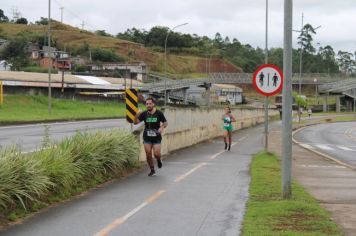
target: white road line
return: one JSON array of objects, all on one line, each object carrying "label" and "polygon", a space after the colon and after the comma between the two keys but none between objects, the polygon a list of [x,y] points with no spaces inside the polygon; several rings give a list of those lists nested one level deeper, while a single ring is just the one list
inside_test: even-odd
[{"label": "white road line", "polygon": [[96,236],[105,236],[109,234],[113,229],[121,225],[122,224],[135,214],[148,205],[153,202],[162,195],[165,191],[166,190],[160,190],[151,196],[141,204],[129,212],[125,215],[121,217],[116,219],[111,223],[95,234],[93,235]]},{"label": "white road line", "polygon": [[200,168],[207,164],[207,163],[204,162],[199,164],[198,165],[189,171],[182,175],[178,177],[173,181],[176,182],[176,183],[181,181],[187,177]]},{"label": "white road line", "polygon": [[326,145],[322,144],[315,144],[315,146],[321,149],[326,150],[334,150],[334,149]]},{"label": "white road line", "polygon": [[209,159],[213,160],[214,159],[218,156],[225,152],[225,150],[220,152],[219,152],[210,157]]},{"label": "white road line", "polygon": [[333,165],[329,166],[321,165],[298,165],[298,166],[306,168],[336,168],[343,169],[347,168],[345,166]]},{"label": "white road line", "polygon": [[336,146],[339,148],[346,151],[356,151],[352,149],[345,146],[338,145],[340,146]]},{"label": "white road line", "polygon": [[315,148],[313,146],[308,144],[302,143],[300,145],[305,148],[311,149]]}]

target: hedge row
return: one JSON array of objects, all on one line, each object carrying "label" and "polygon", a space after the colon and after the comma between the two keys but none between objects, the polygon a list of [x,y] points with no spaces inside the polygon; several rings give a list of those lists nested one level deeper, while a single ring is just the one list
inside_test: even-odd
[{"label": "hedge row", "polygon": [[21,209],[26,212],[35,210],[40,205],[47,205],[54,201],[64,199],[94,186],[116,176],[120,176],[127,170],[138,166],[139,144],[137,138],[128,131],[120,130],[113,130],[109,131],[103,131],[79,133],[72,137],[66,139],[57,144],[50,144],[38,151],[32,153],[24,154],[17,147],[0,150],[0,218],[7,218],[14,211]]}]

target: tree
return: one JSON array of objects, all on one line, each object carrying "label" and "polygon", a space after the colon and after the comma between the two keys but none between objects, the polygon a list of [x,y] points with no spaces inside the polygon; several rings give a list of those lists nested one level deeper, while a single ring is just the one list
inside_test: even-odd
[{"label": "tree", "polygon": [[328,45],[323,48],[321,47],[319,51],[319,52],[324,60],[334,60],[335,56],[335,53],[333,49],[330,45]]},{"label": "tree", "polygon": [[99,30],[95,31],[95,35],[96,34],[100,36],[111,37],[114,37],[112,35],[108,33],[104,30]]},{"label": "tree", "polygon": [[27,19],[22,17],[18,19],[17,19],[15,23],[18,24],[23,24],[27,25],[28,23]]},{"label": "tree", "polygon": [[[148,33],[146,38],[145,39],[145,45],[148,46],[157,46],[164,47],[165,45],[165,39],[167,34],[169,30],[170,29],[166,27],[156,26],[152,28],[151,29]],[[171,44],[167,44],[170,46],[171,46]]]},{"label": "tree", "polygon": [[40,25],[48,25],[48,18],[42,17],[41,16],[40,20],[36,21],[35,24]]},{"label": "tree", "polygon": [[353,54],[345,51],[342,51],[340,50],[337,55],[337,61],[340,68],[343,73],[348,74],[354,73],[356,70],[356,65],[354,60],[353,59]]},{"label": "tree", "polygon": [[26,50],[27,44],[27,42],[25,38],[15,38],[17,39],[10,40],[10,41],[0,53],[0,57],[1,57],[13,64],[13,69],[18,70],[28,65],[29,63],[29,57]]},{"label": "tree", "polygon": [[215,35],[214,40],[213,39],[214,46],[218,47],[216,48],[221,48],[223,44],[223,42],[224,42],[220,33],[218,31]]},{"label": "tree", "polygon": [[304,53],[311,53],[311,54],[315,52],[315,49],[312,44],[313,39],[312,34],[316,35],[315,29],[309,24],[304,25],[304,26],[300,35],[298,38],[299,40],[298,44],[302,46],[303,52]]},{"label": "tree", "polygon": [[114,51],[97,47],[92,52],[92,59],[93,61],[110,62],[121,62],[125,61],[125,59],[116,54]]},{"label": "tree", "polygon": [[9,18],[5,15],[3,10],[1,8],[0,11],[0,22],[9,22]]}]

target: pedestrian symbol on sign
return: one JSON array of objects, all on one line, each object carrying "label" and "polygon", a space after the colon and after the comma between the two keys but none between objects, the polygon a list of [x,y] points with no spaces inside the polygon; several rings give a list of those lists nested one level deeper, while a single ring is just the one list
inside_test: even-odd
[{"label": "pedestrian symbol on sign", "polygon": [[259,75],[259,81],[261,88],[263,85],[264,81],[264,77],[265,77],[263,72],[262,71]]},{"label": "pedestrian symbol on sign", "polygon": [[274,73],[273,80],[273,86],[276,87],[277,87],[278,77],[276,73]]}]

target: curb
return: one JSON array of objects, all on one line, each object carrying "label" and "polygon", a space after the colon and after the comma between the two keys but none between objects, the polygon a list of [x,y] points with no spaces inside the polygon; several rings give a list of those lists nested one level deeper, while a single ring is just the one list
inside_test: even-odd
[{"label": "curb", "polygon": [[313,125],[317,125],[318,124],[312,124],[312,125],[308,125],[297,129],[292,132],[292,142],[296,144],[302,148],[303,148],[316,154],[328,160],[330,160],[335,162],[338,164],[348,168],[352,170],[356,171],[356,167],[352,165],[351,165],[339,160],[338,159],[331,156],[307,147],[305,146],[300,142],[295,139],[294,136],[297,132],[301,131],[306,128]]}]

